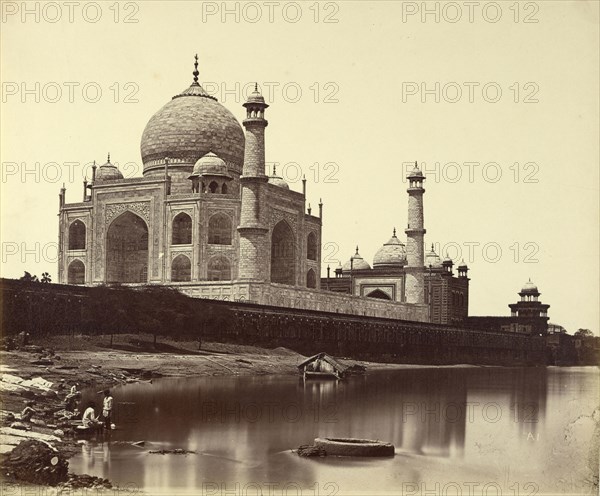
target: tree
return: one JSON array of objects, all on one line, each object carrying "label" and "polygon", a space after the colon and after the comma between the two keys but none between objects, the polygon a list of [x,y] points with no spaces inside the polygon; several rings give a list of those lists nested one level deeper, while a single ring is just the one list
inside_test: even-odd
[{"label": "tree", "polygon": [[580,328],[574,334],[574,336],[584,338],[593,337],[593,333],[590,331],[592,330]]},{"label": "tree", "polygon": [[39,282],[39,280],[37,276],[25,271],[23,276],[19,279],[23,281],[34,282]]},{"label": "tree", "polygon": [[48,272],[44,272],[41,276],[41,282],[44,283],[51,283],[51,277],[49,273]]}]

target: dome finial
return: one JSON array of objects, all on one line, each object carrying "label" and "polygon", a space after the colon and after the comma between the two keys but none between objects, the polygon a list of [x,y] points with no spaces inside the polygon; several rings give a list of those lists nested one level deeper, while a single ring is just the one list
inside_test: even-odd
[{"label": "dome finial", "polygon": [[393,237],[396,237],[396,229],[394,226],[393,231]]},{"label": "dome finial", "polygon": [[110,163],[110,152],[108,152],[107,163],[111,164]]},{"label": "dome finial", "polygon": [[358,244],[356,247],[356,251],[355,255],[359,255],[359,249]]},{"label": "dome finial", "polygon": [[255,84],[254,92],[258,93],[258,86],[256,81]]},{"label": "dome finial", "polygon": [[274,162],[273,167],[273,176],[276,176],[276,165]]},{"label": "dome finial", "polygon": [[194,79],[194,83],[198,84],[198,74],[199,76],[198,67],[198,56],[196,53],[195,58],[195,60],[194,65],[195,69],[193,73]]}]

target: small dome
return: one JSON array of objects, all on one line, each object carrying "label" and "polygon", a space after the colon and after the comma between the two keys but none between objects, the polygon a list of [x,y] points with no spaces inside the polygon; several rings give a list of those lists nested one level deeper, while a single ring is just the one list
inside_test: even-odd
[{"label": "small dome", "polygon": [[370,270],[371,266],[361,257],[358,251],[358,246],[355,255],[348,260],[342,267],[342,271],[345,273],[351,270]]},{"label": "small dome", "polygon": [[123,179],[124,177],[115,165],[110,162],[110,155],[109,153],[107,163],[104,164],[97,169],[95,176],[96,181],[114,180]]},{"label": "small dome", "polygon": [[460,265],[458,267],[459,270],[467,270],[468,268],[465,262],[463,261],[465,260],[462,260]]},{"label": "small dome", "polygon": [[192,175],[189,177],[202,176],[222,176],[231,178],[228,172],[227,165],[224,161],[212,152],[208,152],[195,163]]},{"label": "small dome", "polygon": [[423,179],[425,177],[419,168],[417,163],[415,160],[415,165],[413,169],[408,174],[407,178],[419,178]]},{"label": "small dome", "polygon": [[273,171],[272,175],[269,176],[268,180],[269,184],[272,184],[276,186],[284,188],[289,190],[289,186],[285,180],[281,177],[277,175],[275,164],[273,167]]},{"label": "small dome", "polygon": [[255,88],[253,92],[249,95],[246,103],[258,103],[265,104],[265,102],[264,98],[258,90],[258,88],[257,84],[255,84]]},{"label": "small dome", "polygon": [[453,263],[452,259],[447,256],[446,256],[441,264],[446,265],[452,266],[453,264]]},{"label": "small dome", "polygon": [[524,285],[521,290],[521,293],[539,293],[537,286],[529,279]]},{"label": "small dome", "polygon": [[407,261],[406,258],[406,253],[405,246],[396,236],[396,232],[394,228],[393,237],[381,247],[376,253],[373,260],[373,267],[388,266],[397,266],[401,267],[405,265]]},{"label": "small dome", "polygon": [[431,247],[431,251],[427,253],[426,252],[425,261],[425,266],[427,267],[431,266],[435,268],[436,267],[442,267],[442,262],[441,258],[434,252],[433,245]]}]

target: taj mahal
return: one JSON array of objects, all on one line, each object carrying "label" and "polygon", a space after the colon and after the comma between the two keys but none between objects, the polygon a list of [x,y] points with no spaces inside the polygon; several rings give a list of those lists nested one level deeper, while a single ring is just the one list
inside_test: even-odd
[{"label": "taj mahal", "polygon": [[[125,178],[109,157],[105,164],[93,168],[91,181],[84,181],[82,202],[67,203],[65,187],[60,191],[59,283],[87,285],[113,284],[173,286],[193,297],[252,302],[265,305],[440,323],[458,323],[467,316],[469,283],[466,264],[459,265],[455,276],[452,262],[425,248],[424,205],[424,176],[416,163],[408,178],[408,215],[390,219],[390,237],[374,255],[372,267],[357,251],[347,263],[321,275],[321,246],[324,204],[320,201],[317,216],[307,206],[306,180],[301,193],[295,191],[274,171],[266,171],[265,154],[268,105],[256,86],[243,105],[246,115],[242,123],[198,83],[198,60],[196,56],[192,85],[176,95],[151,117],[141,136],[142,177]],[[400,240],[393,225],[405,223],[405,240]]]}]

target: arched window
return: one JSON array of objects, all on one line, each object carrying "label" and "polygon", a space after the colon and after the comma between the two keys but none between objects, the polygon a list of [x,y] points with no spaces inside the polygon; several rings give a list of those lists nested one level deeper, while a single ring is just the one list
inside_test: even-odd
[{"label": "arched window", "polygon": [[228,188],[226,183],[223,183],[221,190],[222,195],[223,194],[227,194],[228,192]]},{"label": "arched window", "polygon": [[187,214],[182,212],[177,215],[173,220],[172,233],[172,245],[191,244],[192,232],[192,222],[191,217]]},{"label": "arched window", "polygon": [[295,285],[295,243],[293,231],[287,222],[281,221],[273,228],[271,239],[271,281],[277,283]]},{"label": "arched window", "polygon": [[216,257],[211,259],[208,266],[208,280],[213,281],[227,281],[231,280],[231,266],[228,259],[224,257]]},{"label": "arched window", "polygon": [[86,226],[82,221],[78,219],[73,222],[69,227],[68,250],[81,250],[85,249],[86,245]]},{"label": "arched window", "polygon": [[106,270],[106,282],[113,282],[130,283],[147,282],[148,252],[148,229],[144,220],[130,211],[126,211],[113,220],[107,231]]},{"label": "arched window", "polygon": [[212,181],[209,185],[209,189],[210,193],[217,193],[218,189],[218,184],[214,181]]},{"label": "arched window", "polygon": [[313,269],[310,269],[307,274],[306,283],[307,287],[310,288],[316,288],[316,275]]},{"label": "arched window", "polygon": [[69,284],[85,284],[85,266],[81,260],[74,260],[69,264],[68,269],[68,275],[67,279]]},{"label": "arched window", "polygon": [[307,239],[307,258],[310,260],[317,260],[317,245],[316,238],[315,234],[311,232],[308,236]]},{"label": "arched window", "polygon": [[382,299],[387,300],[391,300],[390,296],[383,291],[379,289],[376,289],[365,296],[372,298]]},{"label": "arched window", "polygon": [[231,245],[232,243],[232,223],[229,217],[224,214],[215,214],[209,219],[208,234],[208,244]]},{"label": "arched window", "polygon": [[174,282],[182,282],[191,281],[191,263],[190,259],[186,255],[180,254],[174,258],[172,263],[171,270],[171,280]]}]

